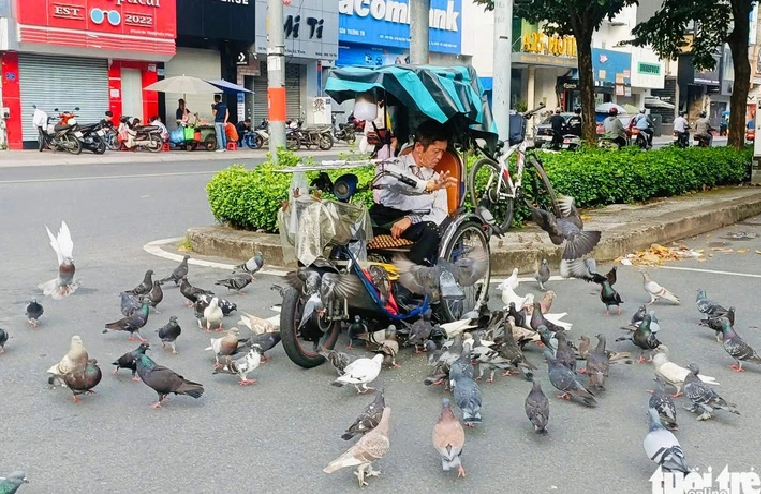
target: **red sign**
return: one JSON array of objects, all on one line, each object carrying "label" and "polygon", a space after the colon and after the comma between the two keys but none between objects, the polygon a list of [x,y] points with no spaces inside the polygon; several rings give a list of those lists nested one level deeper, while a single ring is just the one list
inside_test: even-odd
[{"label": "red sign", "polygon": [[98,49],[167,53],[171,40],[171,51],[174,55],[174,40],[176,36],[176,0],[16,0],[17,19],[20,26],[20,42],[66,46],[76,46]]}]

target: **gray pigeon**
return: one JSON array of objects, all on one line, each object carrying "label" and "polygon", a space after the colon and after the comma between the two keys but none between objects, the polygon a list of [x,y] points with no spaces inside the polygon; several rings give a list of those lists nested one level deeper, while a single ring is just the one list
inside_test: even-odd
[{"label": "gray pigeon", "polygon": [[247,261],[244,263],[235,267],[232,274],[243,273],[252,275],[252,280],[254,274],[262,268],[264,264],[264,258],[262,252],[259,251]]},{"label": "gray pigeon", "polygon": [[555,336],[557,340],[557,348],[555,353],[555,357],[560,363],[564,365],[570,370],[574,372],[576,371],[576,354],[574,348],[567,339],[565,330],[560,330],[556,332]]},{"label": "gray pigeon", "polygon": [[0,328],[0,354],[4,353],[4,346],[10,337],[9,333],[7,330]]},{"label": "gray pigeon", "polygon": [[145,297],[149,300],[151,308],[153,308],[156,313],[160,313],[156,308],[163,299],[163,291],[161,287],[163,284],[163,282],[159,280],[155,280],[153,283],[152,289],[147,293]]},{"label": "gray pigeon", "polygon": [[728,402],[719,395],[710,387],[702,382],[698,376],[699,370],[698,366],[693,363],[688,366],[690,373],[684,378],[684,394],[694,405],[690,408],[685,408],[686,411],[695,412],[704,411],[696,420],[709,420],[712,416],[711,412],[715,409],[724,409],[739,416],[740,412],[736,408],[736,404]]},{"label": "gray pigeon", "polygon": [[580,371],[580,373],[586,373],[589,378],[589,387],[594,389],[605,390],[605,379],[608,375],[609,367],[609,359],[606,352],[606,340],[603,335],[597,334],[598,343],[594,351],[589,354],[587,358],[587,364],[585,368]]},{"label": "gray pigeon", "polygon": [[181,333],[181,327],[178,325],[176,316],[171,316],[168,323],[157,330],[158,335],[162,342],[162,348],[166,348],[166,342],[171,345],[173,354],[177,354],[176,345],[176,340]]},{"label": "gray pigeon", "polygon": [[246,273],[238,273],[217,281],[215,285],[227,287],[228,291],[235,290],[242,294],[246,292],[241,291],[250,284],[254,278],[252,274]]},{"label": "gray pigeon", "polygon": [[726,318],[729,322],[730,326],[734,327],[735,321],[735,316],[736,308],[731,305],[727,311],[722,310],[714,311],[714,313],[706,318],[701,319],[699,323],[700,326],[707,326],[715,331],[716,340],[719,342],[723,342],[723,319]]},{"label": "gray pigeon", "polygon": [[[630,340],[640,351],[640,356],[637,363],[645,363],[644,353],[657,348],[661,345],[661,343],[652,331],[650,326],[651,326],[652,317],[647,313],[632,335],[619,338],[615,341],[621,341]],[[648,361],[652,362],[652,354]]]},{"label": "gray pigeon", "polygon": [[450,385],[454,386],[454,382],[459,375],[464,375],[471,378],[474,378],[474,368],[471,360],[469,351],[463,351],[459,359],[450,365],[449,373]]},{"label": "gray pigeon", "polygon": [[659,376],[654,379],[655,385],[649,403],[649,408],[657,411],[664,426],[670,431],[678,431],[678,426],[676,416],[676,408],[673,399],[666,390],[663,381]]},{"label": "gray pigeon", "polygon": [[341,437],[343,440],[349,440],[358,435],[363,435],[369,432],[379,424],[385,406],[384,387],[378,387],[375,398],[360,414],[355,421],[345,432]]},{"label": "gray pigeon", "polygon": [[463,423],[469,427],[473,427],[475,423],[482,423],[482,418],[481,410],[482,404],[482,395],[480,390],[473,378],[468,376],[464,373],[459,373],[454,380],[454,399],[457,405],[461,409]]},{"label": "gray pigeon", "polygon": [[26,315],[28,319],[28,322],[31,327],[38,327],[40,317],[44,314],[44,309],[42,305],[38,303],[36,299],[32,299],[26,307]]},{"label": "gray pigeon", "polygon": [[338,373],[339,376],[345,373],[344,369],[354,360],[346,353],[334,350],[326,351],[321,348],[320,353],[331,363]]},{"label": "gray pigeon", "polygon": [[132,290],[128,292],[134,295],[141,295],[146,294],[150,291],[153,286],[152,276],[154,271],[150,269],[146,271],[143,282]]},{"label": "gray pigeon", "polygon": [[546,427],[549,419],[549,402],[541,387],[540,383],[537,379],[533,379],[532,388],[525,401],[525,408],[529,422],[533,425],[535,433],[546,435],[547,433]]},{"label": "gray pigeon", "polygon": [[0,476],[0,494],[15,494],[20,486],[29,482],[24,471],[15,471],[5,476]]},{"label": "gray pigeon", "polygon": [[715,314],[718,312],[726,312],[726,309],[722,306],[708,299],[707,296],[706,291],[701,289],[697,289],[696,304],[699,312],[706,315],[710,316]]},{"label": "gray pigeon", "polygon": [[631,331],[635,331],[644,319],[644,315],[650,315],[651,319],[650,324],[650,328],[651,332],[655,333],[661,330],[659,323],[659,319],[653,311],[648,311],[647,306],[645,305],[641,305],[632,317],[630,325],[626,326],[622,326],[621,329],[625,329]]},{"label": "gray pigeon", "polygon": [[183,277],[187,277],[189,269],[188,268],[188,261],[190,257],[189,255],[184,255],[179,265],[174,269],[172,274],[168,277],[161,279],[162,282],[170,281],[174,281],[176,286],[178,286]]},{"label": "gray pigeon", "polygon": [[414,353],[420,353],[417,346],[425,346],[427,340],[429,339],[434,328],[430,321],[430,315],[428,315],[423,318],[416,321],[411,325],[403,321],[400,322],[409,328],[409,334],[405,346],[414,345]]},{"label": "gray pigeon", "polygon": [[730,324],[728,318],[721,318],[723,337],[723,343],[725,351],[737,362],[729,367],[738,372],[743,372],[742,363],[744,361],[750,362],[761,365],[761,356],[737,334]]},{"label": "gray pigeon", "polygon": [[550,277],[550,271],[547,259],[542,259],[541,265],[535,270],[534,277],[542,291],[545,291],[544,283],[548,281]]},{"label": "gray pigeon", "polygon": [[583,404],[590,407],[596,406],[596,401],[593,393],[582,385],[579,381],[575,373],[571,371],[552,356],[552,353],[545,348],[544,355],[547,360],[550,383],[559,390],[565,392],[557,398],[564,399],[570,400],[574,397],[580,399]]},{"label": "gray pigeon", "polygon": [[683,451],[676,436],[662,425],[659,414],[655,409],[648,409],[649,425],[649,431],[644,440],[644,448],[648,458],[660,466],[664,471],[671,472],[681,472],[687,474],[691,472],[687,466]]},{"label": "gray pigeon", "polygon": [[133,297],[131,293],[127,292],[121,292],[120,294],[121,300],[120,305],[120,309],[123,316],[129,316],[141,308],[142,302]]},{"label": "gray pigeon", "polygon": [[260,334],[255,334],[243,342],[247,348],[252,348],[256,346],[260,349],[262,364],[266,363],[271,357],[267,357],[264,353],[274,348],[281,340],[281,331],[271,331]]},{"label": "gray pigeon", "polygon": [[560,266],[560,275],[564,278],[574,278],[583,280],[589,282],[600,284],[607,280],[611,286],[615,285],[617,280],[617,267],[613,266],[605,276],[598,274],[596,268],[596,263],[595,259],[591,257],[586,257],[588,258],[571,260],[561,259]]},{"label": "gray pigeon", "polygon": [[557,217],[551,212],[541,208],[529,207],[532,219],[537,225],[548,233],[552,243],[556,245],[564,244],[563,259],[578,259],[585,255],[590,253],[601,239],[601,231],[584,231],[582,222],[575,204],[574,197],[564,196],[558,199],[561,211],[561,218]]}]

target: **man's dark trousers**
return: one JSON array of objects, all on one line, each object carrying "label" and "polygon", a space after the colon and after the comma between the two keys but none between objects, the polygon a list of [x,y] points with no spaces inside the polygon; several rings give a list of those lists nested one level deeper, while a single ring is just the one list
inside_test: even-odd
[{"label": "man's dark trousers", "polygon": [[[410,249],[409,258],[413,263],[422,265],[427,264],[431,265],[437,263],[441,232],[440,227],[431,221],[423,221],[412,225],[401,234],[401,238],[414,242]],[[390,233],[390,229],[393,223],[410,214],[410,212],[388,207],[378,204],[373,204],[369,210],[370,216],[375,225],[379,225],[374,230],[378,233]]]}]

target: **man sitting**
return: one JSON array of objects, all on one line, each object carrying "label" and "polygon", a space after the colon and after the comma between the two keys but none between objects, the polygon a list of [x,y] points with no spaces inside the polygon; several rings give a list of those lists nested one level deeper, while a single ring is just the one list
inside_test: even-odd
[{"label": "man sitting", "polygon": [[[442,224],[448,217],[447,195],[446,188],[458,185],[457,179],[433,170],[442,158],[447,148],[448,135],[444,126],[430,119],[419,126],[415,135],[413,150],[411,154],[400,157],[398,165],[385,165],[387,170],[402,174],[416,183],[414,189],[399,182],[396,178],[385,176],[376,182],[389,187],[380,189],[369,212],[377,233],[389,232],[394,239],[402,238],[414,242],[409,255],[411,262],[432,265],[437,262]],[[406,194],[402,187],[410,189]],[[422,209],[426,214],[419,214]]]},{"label": "man sitting", "polygon": [[653,123],[647,114],[644,108],[640,110],[639,115],[634,118],[634,123],[636,128],[639,132],[644,134],[646,138],[646,142],[648,149],[652,147],[653,129]]},{"label": "man sitting", "polygon": [[623,125],[618,117],[618,112],[617,108],[613,107],[609,109],[608,116],[603,122],[604,136],[605,138],[614,142],[620,147],[623,147],[627,145],[626,136]]}]

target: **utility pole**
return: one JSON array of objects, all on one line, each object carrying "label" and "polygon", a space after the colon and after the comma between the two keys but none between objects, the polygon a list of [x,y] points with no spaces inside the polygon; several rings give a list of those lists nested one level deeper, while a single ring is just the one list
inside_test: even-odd
[{"label": "utility pole", "polygon": [[273,163],[278,164],[277,149],[285,146],[286,92],[284,82],[284,55],[285,47],[283,9],[283,0],[267,0],[267,30],[268,40],[267,57],[268,99],[269,139],[269,150]]},{"label": "utility pole", "polygon": [[410,58],[412,64],[429,64],[429,24],[430,0],[409,0],[410,30],[411,39],[410,46]]},{"label": "utility pole", "polygon": [[492,110],[494,120],[497,126],[500,140],[508,140],[509,132],[509,118],[511,95],[511,72],[513,12],[514,0],[494,0],[494,32]]}]

